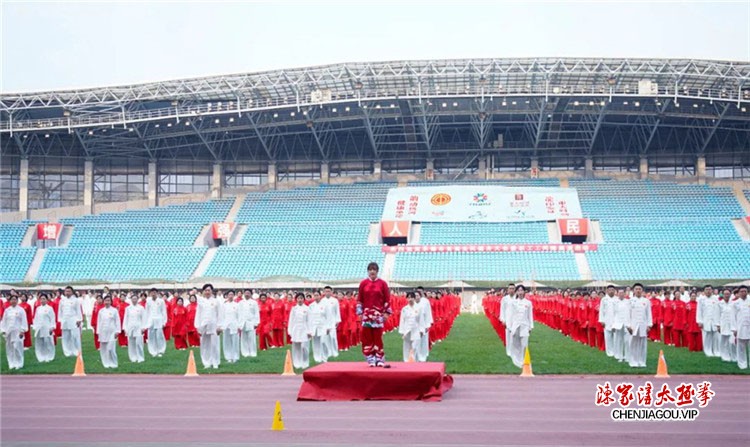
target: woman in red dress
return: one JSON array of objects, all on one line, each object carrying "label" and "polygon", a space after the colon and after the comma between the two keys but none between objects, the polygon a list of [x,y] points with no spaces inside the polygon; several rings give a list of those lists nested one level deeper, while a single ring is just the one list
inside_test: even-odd
[{"label": "woman in red dress", "polygon": [[171,313],[172,313],[172,337],[173,335],[175,349],[179,350],[183,350],[187,349],[187,334],[188,330],[187,321],[188,310],[184,306],[184,301],[182,297],[177,297],[176,302],[173,306]]},{"label": "woman in red dress", "polygon": [[98,314],[100,310],[104,307],[102,295],[97,293],[95,298],[95,302],[92,314],[92,322],[91,324],[94,330],[94,342],[96,350],[100,350],[100,346],[97,329],[96,331],[98,320]]},{"label": "woman in red dress", "polygon": [[189,296],[189,303],[186,309],[186,322],[187,342],[190,347],[196,347],[200,346],[200,336],[194,324],[197,307],[197,297],[194,293]]},{"label": "woman in red dress", "polygon": [[[32,322],[32,309],[28,302],[29,296],[25,293],[21,295],[21,298],[18,306],[23,309],[25,313],[27,318],[27,322]],[[32,332],[27,330],[24,334],[24,340],[23,347],[24,345],[24,350],[29,349],[32,345],[31,339],[32,337]]]}]

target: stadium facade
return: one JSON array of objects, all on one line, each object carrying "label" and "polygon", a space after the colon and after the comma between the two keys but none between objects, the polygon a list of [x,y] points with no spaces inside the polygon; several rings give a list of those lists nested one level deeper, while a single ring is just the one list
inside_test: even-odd
[{"label": "stadium facade", "polygon": [[749,179],[750,171],[750,63],[700,60],[534,58],[530,59],[482,59],[353,63],[79,90],[27,93],[3,93],[0,97],[0,190],[3,221],[79,215],[109,209],[108,203],[129,201],[137,207],[203,196],[219,197],[228,190],[257,186],[275,188],[307,181],[338,183],[354,178],[395,179],[399,177],[453,180],[538,176],[594,177],[598,175],[642,177],[656,175],[701,182],[715,178]]}]

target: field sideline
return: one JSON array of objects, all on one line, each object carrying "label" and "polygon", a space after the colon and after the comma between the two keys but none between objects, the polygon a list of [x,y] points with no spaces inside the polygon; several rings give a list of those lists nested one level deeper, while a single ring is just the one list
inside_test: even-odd
[{"label": "field sideline", "polygon": [[[717,358],[708,358],[701,352],[690,352],[685,348],[676,348],[649,341],[647,368],[635,369],[606,356],[604,352],[580,344],[541,324],[536,324],[530,339],[530,350],[533,368],[535,375],[556,374],[624,374],[651,375],[655,373],[659,348],[664,350],[670,374],[737,374],[750,375],[750,370],[741,371],[735,363],[724,362]],[[503,345],[484,315],[461,314],[456,320],[453,328],[447,339],[433,347],[429,360],[445,362],[449,374],[520,374],[520,369],[516,368],[505,354]],[[162,358],[152,358],[146,352],[146,362],[134,365],[127,358],[127,348],[118,347],[119,369],[106,371],[101,364],[99,353],[94,349],[92,331],[84,331],[83,337],[84,361],[87,374],[184,374],[189,351],[175,351],[171,342]],[[256,359],[243,359],[232,365],[223,362],[218,370],[203,370],[197,350],[196,359],[199,374],[216,374],[281,373],[287,348],[261,351]],[[75,358],[63,358],[59,342],[56,359],[52,363],[42,364],[37,362],[32,348],[25,352],[25,365],[22,370],[9,372],[3,342],[0,348],[0,365],[2,374],[72,374],[75,363]],[[389,361],[401,361],[401,339],[395,331],[384,336],[386,354]],[[331,361],[363,361],[361,351],[358,345]]]}]

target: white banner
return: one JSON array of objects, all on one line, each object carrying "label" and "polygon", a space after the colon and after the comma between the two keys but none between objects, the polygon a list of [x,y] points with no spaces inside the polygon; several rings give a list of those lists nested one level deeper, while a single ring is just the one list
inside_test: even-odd
[{"label": "white banner", "polygon": [[563,218],[583,218],[576,188],[514,187],[475,185],[455,185],[449,186],[393,188],[389,191],[381,220],[403,220],[423,222],[502,222],[547,221]]}]

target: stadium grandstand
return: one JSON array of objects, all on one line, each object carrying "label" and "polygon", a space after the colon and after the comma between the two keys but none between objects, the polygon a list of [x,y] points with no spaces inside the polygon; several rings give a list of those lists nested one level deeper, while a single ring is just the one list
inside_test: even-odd
[{"label": "stadium grandstand", "polygon": [[[548,59],[445,60],[351,63],[123,86],[0,95],[0,283],[8,285],[133,283],[138,284],[218,282],[278,284],[326,282],[343,285],[362,279],[367,262],[379,262],[384,278],[402,284],[460,282],[482,288],[499,281],[528,280],[554,285],[609,281],[735,281],[750,277],[750,63],[702,60],[610,59]],[[513,191],[518,203],[535,194],[569,194],[581,208],[573,227],[560,216],[512,221],[412,219],[401,237],[391,238],[383,229],[391,221],[388,203],[402,191],[430,190],[427,200],[442,206],[460,190],[470,190],[479,205],[495,192]]]}]

